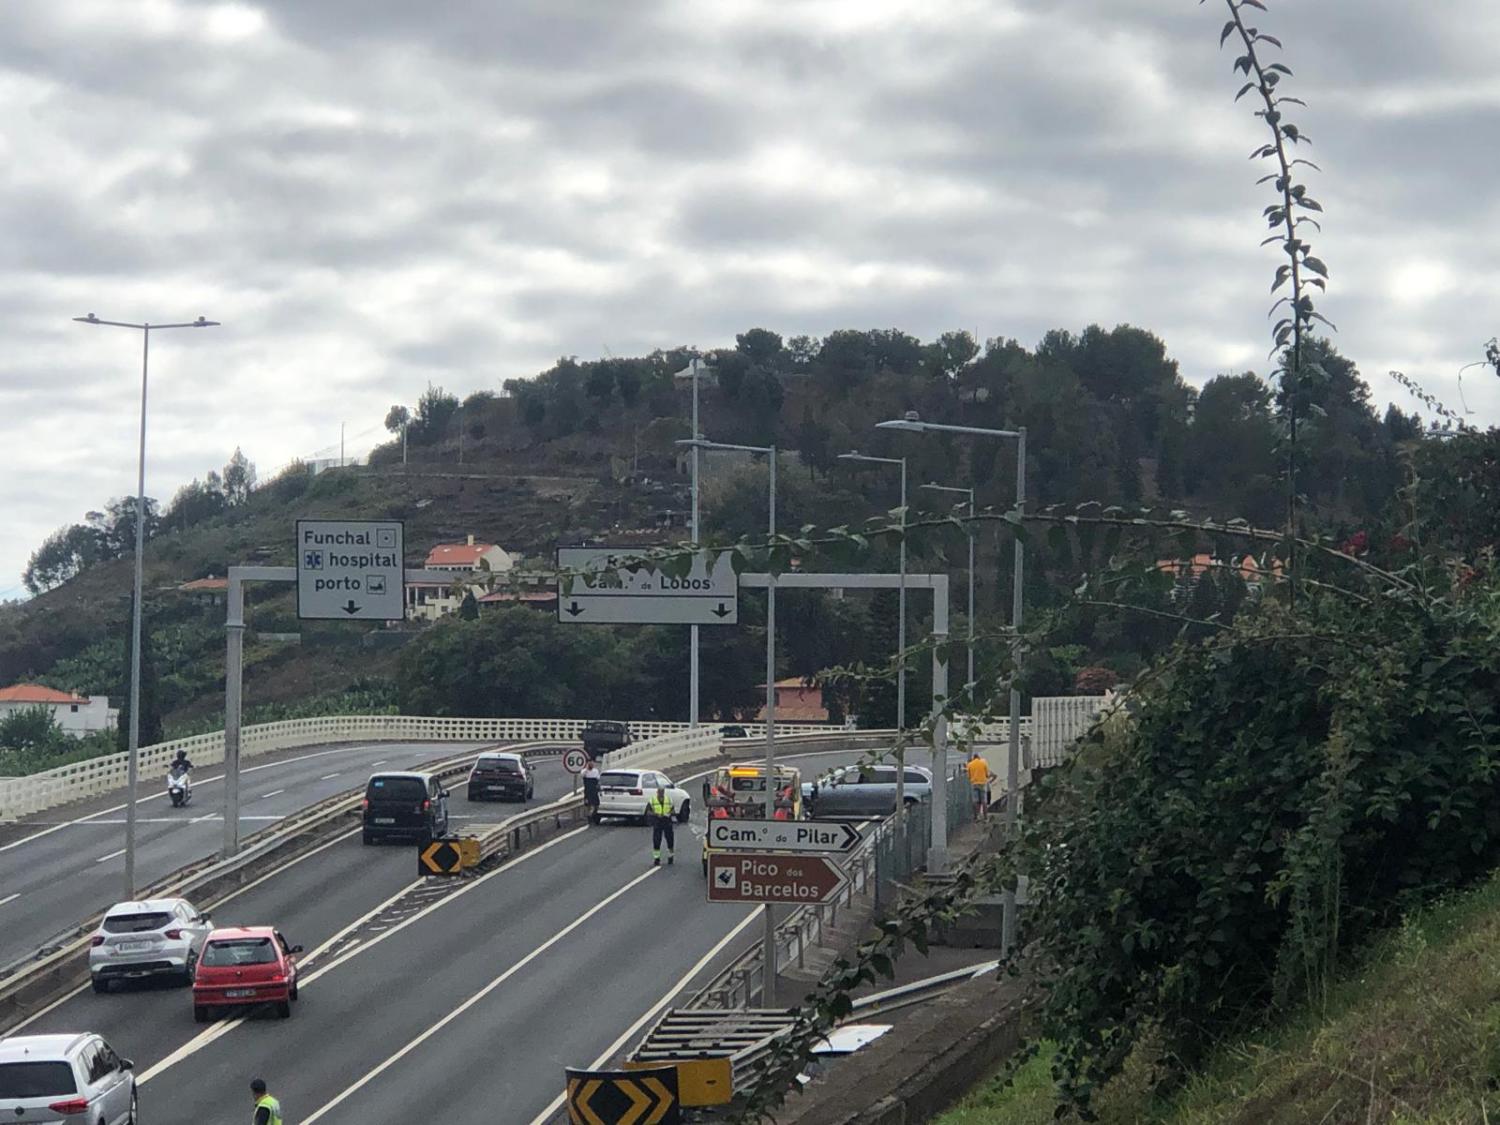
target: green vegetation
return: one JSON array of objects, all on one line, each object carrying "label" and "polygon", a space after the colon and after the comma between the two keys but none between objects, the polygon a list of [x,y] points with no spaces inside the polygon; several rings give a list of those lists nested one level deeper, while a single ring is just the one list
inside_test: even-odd
[{"label": "green vegetation", "polygon": [[[1102,1125],[1363,1125],[1367,1122],[1400,1122],[1406,1125],[1462,1125],[1500,1117],[1500,880],[1411,913],[1363,952],[1355,965],[1332,986],[1325,1004],[1300,1006],[1274,1027],[1217,1048],[1184,1086],[1165,1097],[1152,1094],[1149,1044],[1129,1060],[1120,1076],[1101,1089],[1092,1104]],[[939,1125],[1040,1125],[1054,1121],[1056,1101],[1050,1070],[1056,1044],[1041,1043],[1037,1055],[1018,1068],[1011,1083],[1003,1072],[978,1087],[961,1105],[939,1119]]]},{"label": "green vegetation", "polygon": [[114,752],[114,733],[107,731],[95,732],[78,739],[66,733],[57,725],[49,708],[38,705],[9,711],[0,719],[0,777],[19,776]]}]

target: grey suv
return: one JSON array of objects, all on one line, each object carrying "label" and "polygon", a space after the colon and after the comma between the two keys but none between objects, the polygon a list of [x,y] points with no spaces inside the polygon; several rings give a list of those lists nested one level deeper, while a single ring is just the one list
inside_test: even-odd
[{"label": "grey suv", "polygon": [[117,904],[109,909],[91,939],[89,965],[94,991],[107,992],[112,982],[160,976],[172,977],[185,984],[191,983],[198,956],[212,925],[208,914],[200,914],[186,899],[170,898]]},{"label": "grey suv", "polygon": [[81,1120],[89,1125],[138,1125],[136,1086],[131,1060],[120,1058],[99,1035],[90,1033],[17,1036],[0,1039],[0,1120],[24,1124]]}]

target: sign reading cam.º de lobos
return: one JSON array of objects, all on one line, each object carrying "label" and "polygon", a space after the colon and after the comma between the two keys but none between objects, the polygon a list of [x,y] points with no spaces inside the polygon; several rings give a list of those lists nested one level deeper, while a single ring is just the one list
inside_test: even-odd
[{"label": "sign reading cam.\u00ba de lobos", "polygon": [[299,520],[296,524],[298,599],[299,619],[366,620],[396,621],[404,617],[404,525],[398,521]]},{"label": "sign reading cam.\u00ba de lobos", "polygon": [[564,623],[595,624],[670,624],[735,625],[738,620],[738,582],[731,551],[703,549],[687,557],[674,557],[667,546],[641,546],[609,548],[558,548],[558,619]]}]

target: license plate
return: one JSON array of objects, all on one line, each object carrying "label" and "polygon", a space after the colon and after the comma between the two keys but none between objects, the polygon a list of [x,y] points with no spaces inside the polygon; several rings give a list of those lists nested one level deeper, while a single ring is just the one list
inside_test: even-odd
[{"label": "license plate", "polygon": [[143,951],[151,948],[152,943],[148,941],[133,941],[119,943],[116,948],[119,952],[125,953]]},{"label": "license plate", "polygon": [[251,988],[243,988],[239,989],[228,989],[225,993],[226,998],[247,998],[255,995],[255,989]]},{"label": "license plate", "polygon": [[374,823],[378,825],[390,825],[395,823],[395,817],[374,817]]}]

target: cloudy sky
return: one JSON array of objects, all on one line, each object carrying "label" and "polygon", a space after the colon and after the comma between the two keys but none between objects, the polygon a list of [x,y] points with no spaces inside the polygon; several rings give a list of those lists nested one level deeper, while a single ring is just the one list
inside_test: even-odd
[{"label": "cloudy sky", "polygon": [[[1257,248],[1264,194],[1245,155],[1263,139],[1218,44],[1219,0],[839,0],[5,0],[0,6],[0,325],[6,341],[0,376],[0,597],[17,595],[24,560],[48,531],[133,488],[139,336],[70,323],[73,315],[166,322],[208,315],[225,327],[160,334],[153,347],[149,491],[162,499],[242,446],[265,473],[295,457],[336,451],[342,422],[354,451],[370,446],[389,403],[412,400],[429,380],[462,394],[542,369],[559,355],[637,354],[673,344],[721,345],[749,326],[820,335],[839,327],[899,327],[925,338],[955,328],[1034,343],[1047,328],[1130,322],[1160,333],[1192,382],[1265,364],[1272,250]],[[1334,275],[1325,310],[1381,400],[1408,401],[1384,372],[1402,368],[1457,408],[1460,371],[1497,331],[1499,81],[1492,66],[1500,9],[1490,0],[1272,0],[1261,28],[1283,37],[1320,173],[1310,183],[1328,214],[1317,248]],[[1500,421],[1500,379],[1472,368],[1460,388],[1479,425]]]}]

